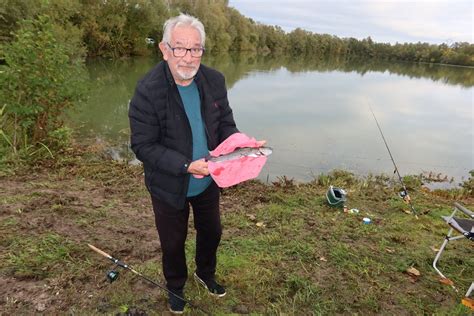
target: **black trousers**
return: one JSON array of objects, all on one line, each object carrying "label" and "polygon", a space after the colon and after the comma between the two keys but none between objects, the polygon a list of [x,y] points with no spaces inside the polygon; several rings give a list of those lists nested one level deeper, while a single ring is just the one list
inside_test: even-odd
[{"label": "black trousers", "polygon": [[222,234],[222,230],[220,218],[219,201],[220,192],[216,184],[213,181],[204,192],[197,196],[188,198],[184,208],[182,209],[177,209],[164,202],[159,200],[152,196],[152,202],[155,215],[155,222],[161,244],[163,272],[167,283],[167,288],[174,291],[182,290],[183,289],[188,276],[185,253],[185,242],[187,235],[190,206],[192,206],[194,218],[194,226],[197,232],[196,241],[196,272],[200,278],[206,280],[214,278],[216,267],[216,253]]}]

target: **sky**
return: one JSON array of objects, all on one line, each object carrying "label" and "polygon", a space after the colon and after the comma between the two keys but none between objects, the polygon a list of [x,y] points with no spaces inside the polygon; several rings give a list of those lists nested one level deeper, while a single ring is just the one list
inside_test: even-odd
[{"label": "sky", "polygon": [[459,42],[465,42],[474,43],[474,34],[473,24],[474,8],[474,0],[312,0],[229,0],[229,6],[233,7],[245,16],[263,24],[278,25],[288,33],[298,27],[315,33],[324,33],[337,36],[341,38],[352,37],[360,39],[371,37],[373,41],[386,43],[425,42],[435,44]]}]

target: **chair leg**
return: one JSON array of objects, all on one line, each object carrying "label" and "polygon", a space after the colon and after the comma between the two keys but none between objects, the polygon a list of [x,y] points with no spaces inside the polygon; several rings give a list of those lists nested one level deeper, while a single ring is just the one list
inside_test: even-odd
[{"label": "chair leg", "polygon": [[470,295],[474,290],[474,282],[472,282],[470,287],[466,293],[465,297],[470,297]]},{"label": "chair leg", "polygon": [[449,241],[449,237],[450,237],[453,230],[451,227],[444,241],[435,258],[433,262],[433,267],[442,278],[446,278],[442,272],[438,269],[436,265],[444,249]]}]

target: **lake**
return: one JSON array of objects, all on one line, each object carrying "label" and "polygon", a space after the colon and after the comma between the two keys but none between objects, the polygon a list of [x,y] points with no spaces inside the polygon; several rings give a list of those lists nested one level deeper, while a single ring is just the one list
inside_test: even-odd
[{"label": "lake", "polygon": [[[371,112],[370,106],[377,118],[401,175],[425,173],[454,179],[454,185],[468,177],[470,170],[474,169],[473,156],[474,139],[473,106],[474,68],[426,64],[325,60],[283,57],[267,57],[242,55],[205,56],[203,63],[218,69],[226,76],[229,100],[239,129],[247,135],[267,140],[267,144],[274,150],[260,176],[261,180],[273,181],[282,175],[300,181],[308,181],[320,174],[335,169],[349,170],[359,175],[386,173],[392,175],[394,167]],[[110,151],[115,159],[134,159],[129,149],[128,104],[137,81],[159,61],[159,56],[118,61],[93,61],[88,64],[92,86],[88,100],[70,115],[72,124],[86,137],[94,137],[111,145]]]}]

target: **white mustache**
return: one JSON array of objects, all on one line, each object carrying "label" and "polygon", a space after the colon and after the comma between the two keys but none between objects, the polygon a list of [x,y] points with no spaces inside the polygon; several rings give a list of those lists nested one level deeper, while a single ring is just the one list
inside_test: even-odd
[{"label": "white mustache", "polygon": [[187,68],[193,70],[197,69],[197,67],[192,65],[178,65],[178,67],[182,67]]}]

